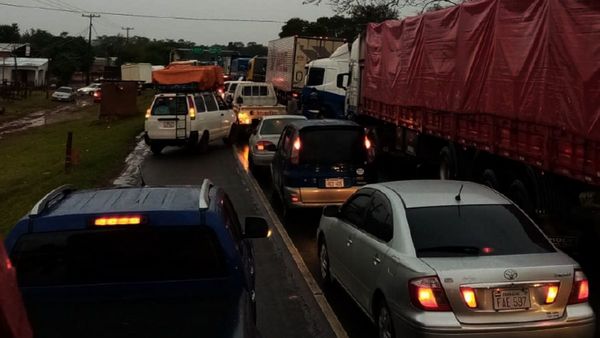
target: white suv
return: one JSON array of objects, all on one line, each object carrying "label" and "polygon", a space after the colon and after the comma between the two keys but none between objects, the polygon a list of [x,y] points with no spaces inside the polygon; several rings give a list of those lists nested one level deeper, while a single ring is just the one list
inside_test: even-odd
[{"label": "white suv", "polygon": [[232,126],[236,119],[235,114],[227,106],[221,97],[211,92],[202,92],[198,93],[164,93],[156,95],[151,106],[146,112],[145,131],[145,140],[155,155],[160,154],[163,148],[170,145],[181,146],[185,145],[193,147],[198,146],[201,152],[207,151],[209,142],[220,139],[227,140]]}]

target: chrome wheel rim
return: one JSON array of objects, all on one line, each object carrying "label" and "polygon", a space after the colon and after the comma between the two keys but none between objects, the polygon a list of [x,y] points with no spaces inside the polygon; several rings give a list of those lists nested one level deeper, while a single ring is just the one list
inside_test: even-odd
[{"label": "chrome wheel rim", "polygon": [[320,266],[321,274],[321,278],[325,281],[327,280],[328,276],[328,271],[329,267],[328,264],[326,248],[324,244],[321,245],[320,255],[320,259],[321,263]]},{"label": "chrome wheel rim", "polygon": [[391,325],[392,325],[390,316],[387,307],[383,306],[380,310],[378,318],[378,322],[379,336],[381,338],[393,338]]}]

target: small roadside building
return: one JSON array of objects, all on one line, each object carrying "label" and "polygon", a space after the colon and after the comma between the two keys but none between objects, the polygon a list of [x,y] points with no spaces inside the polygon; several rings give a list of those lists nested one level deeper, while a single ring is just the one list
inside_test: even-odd
[{"label": "small roadside building", "polygon": [[45,58],[39,58],[17,57],[16,60],[16,68],[15,65],[15,57],[0,57],[0,83],[4,83],[8,82],[11,83],[16,82],[25,83],[36,87],[45,85],[47,76],[49,59]]}]

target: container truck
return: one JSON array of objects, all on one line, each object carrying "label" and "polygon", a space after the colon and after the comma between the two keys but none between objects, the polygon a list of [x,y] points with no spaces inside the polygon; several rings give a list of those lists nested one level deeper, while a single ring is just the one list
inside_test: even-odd
[{"label": "container truck", "polygon": [[350,53],[349,44],[343,44],[328,58],[314,60],[307,64],[306,80],[306,84],[302,91],[301,99],[302,113],[309,118],[343,118],[345,115],[345,106],[346,88],[347,84],[342,81],[338,87],[338,75],[348,73],[349,69]]},{"label": "container truck", "polygon": [[388,165],[414,163],[422,176],[425,171],[442,179],[459,179],[481,182],[508,196],[537,221],[556,245],[583,261],[591,258],[599,239],[600,227],[600,137],[600,3],[591,1],[531,0],[527,1],[481,0],[404,19],[368,25],[366,31],[351,45],[349,74],[338,74],[349,84],[346,95],[346,114],[371,129],[370,136],[376,145],[378,161],[393,159]]},{"label": "container truck", "polygon": [[312,60],[329,57],[337,48],[345,43],[342,39],[319,37],[306,37],[292,36],[270,41],[268,45],[268,55],[266,75],[266,82],[272,83],[277,93],[278,99],[280,103],[288,106],[288,111],[295,110],[294,106],[298,106],[297,102],[301,92],[305,84],[305,66]]},{"label": "container truck", "polygon": [[121,79],[124,81],[136,81],[144,86],[152,85],[152,71],[153,69],[151,63],[131,63],[127,64],[121,65]]}]

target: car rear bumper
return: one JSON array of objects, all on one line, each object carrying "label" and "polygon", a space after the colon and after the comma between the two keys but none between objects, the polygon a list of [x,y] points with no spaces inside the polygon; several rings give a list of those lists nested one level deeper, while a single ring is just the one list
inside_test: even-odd
[{"label": "car rear bumper", "polygon": [[254,164],[254,165],[261,166],[269,166],[271,163],[273,159],[275,152],[266,152],[262,153],[254,152],[252,153],[252,157]]},{"label": "car rear bumper", "polygon": [[423,327],[409,323],[395,315],[394,322],[396,332],[402,332],[402,337],[411,338],[455,338],[459,337],[464,338],[562,338],[566,337],[589,338],[593,338],[595,333],[595,321],[594,317],[590,317],[576,320],[566,320],[555,322],[543,322],[503,325],[466,325],[448,328],[439,328]]},{"label": "car rear bumper", "polygon": [[[322,207],[330,205],[340,205],[344,203],[348,197],[354,193],[361,186],[352,186],[352,187],[336,189],[334,188],[313,188],[304,187],[298,188],[284,187],[284,196],[290,207],[299,208]],[[293,201],[292,197],[296,196],[299,200]]]}]

